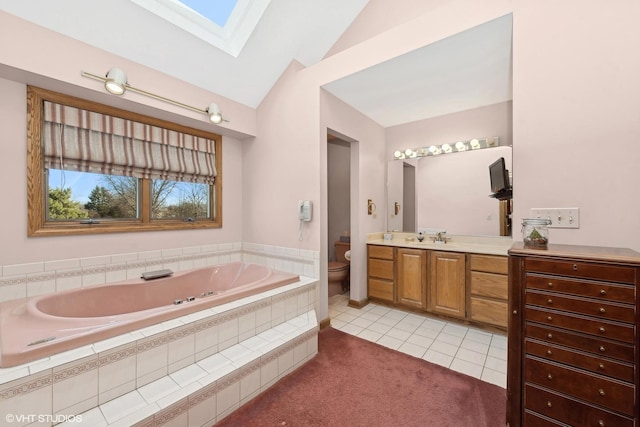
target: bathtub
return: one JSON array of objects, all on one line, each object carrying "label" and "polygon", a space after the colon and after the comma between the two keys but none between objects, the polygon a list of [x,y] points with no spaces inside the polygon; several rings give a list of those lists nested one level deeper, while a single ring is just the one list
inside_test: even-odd
[{"label": "bathtub", "polygon": [[98,285],[25,299],[10,301],[0,304],[0,367],[5,368],[25,363],[178,317],[206,309],[298,281],[300,276],[276,271],[264,266],[235,262],[227,264],[175,273],[168,277],[149,280],[138,279],[103,285]]}]

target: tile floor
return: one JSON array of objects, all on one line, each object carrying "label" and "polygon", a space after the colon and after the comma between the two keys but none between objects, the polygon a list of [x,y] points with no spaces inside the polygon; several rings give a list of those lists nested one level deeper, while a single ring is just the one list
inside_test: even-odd
[{"label": "tile floor", "polygon": [[372,303],[360,309],[348,307],[348,294],[334,296],[329,298],[329,312],[332,327],[339,330],[408,354],[502,387],[506,389],[507,347],[507,339],[506,334],[493,333],[471,326]]}]

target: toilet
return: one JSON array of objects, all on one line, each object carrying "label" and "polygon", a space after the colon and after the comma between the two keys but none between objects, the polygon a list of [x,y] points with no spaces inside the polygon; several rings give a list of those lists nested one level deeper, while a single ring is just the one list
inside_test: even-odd
[{"label": "toilet", "polygon": [[335,249],[336,261],[330,261],[328,264],[328,297],[341,294],[349,289],[349,276],[350,242],[335,241]]}]

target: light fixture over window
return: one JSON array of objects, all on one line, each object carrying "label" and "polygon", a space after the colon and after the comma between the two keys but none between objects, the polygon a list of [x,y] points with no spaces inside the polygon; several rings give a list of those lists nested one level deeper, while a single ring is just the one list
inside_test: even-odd
[{"label": "light fixture over window", "polygon": [[211,103],[206,110],[209,115],[210,121],[215,124],[222,123],[223,119],[219,106],[215,103]]},{"label": "light fixture over window", "polygon": [[132,86],[128,83],[126,74],[121,68],[113,67],[108,72],[105,77],[82,71],[82,76],[98,80],[103,82],[106,90],[110,93],[117,95],[123,95],[127,90],[159,100],[177,106],[208,115],[210,121],[215,124],[218,124],[230,121],[223,117],[219,106],[215,103],[210,103],[207,109],[202,109],[185,104]]},{"label": "light fixture over window", "polygon": [[116,95],[120,95],[124,94],[127,84],[127,78],[125,73],[122,69],[114,67],[110,69],[106,75],[105,86],[106,90],[111,93]]}]

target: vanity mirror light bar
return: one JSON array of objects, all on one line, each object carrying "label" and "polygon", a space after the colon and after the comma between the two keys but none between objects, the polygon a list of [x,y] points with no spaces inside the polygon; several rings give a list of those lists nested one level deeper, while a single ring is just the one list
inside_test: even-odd
[{"label": "vanity mirror light bar", "polygon": [[495,147],[499,146],[499,137],[496,136],[490,139],[486,138],[474,139],[467,141],[457,141],[459,142],[449,144],[433,145],[427,147],[413,148],[409,148],[402,151],[398,150],[394,152],[394,159],[400,160],[403,159],[408,159],[446,154]]}]

